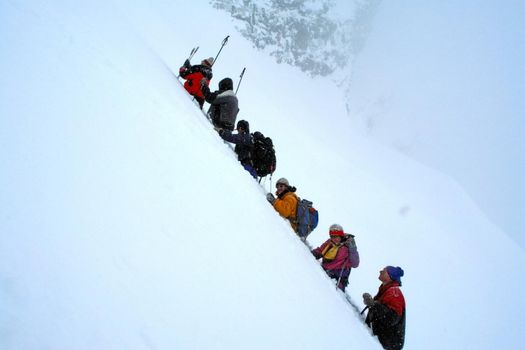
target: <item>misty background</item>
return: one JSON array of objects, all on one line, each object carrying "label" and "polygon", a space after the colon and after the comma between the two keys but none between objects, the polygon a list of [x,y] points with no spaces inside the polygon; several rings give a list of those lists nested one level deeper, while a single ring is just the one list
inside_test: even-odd
[{"label": "misty background", "polygon": [[278,62],[293,65],[313,76],[330,76],[345,93],[348,117],[356,131],[375,139],[451,177],[462,186],[492,222],[525,248],[525,221],[522,214],[525,210],[525,187],[522,183],[525,173],[524,141],[525,125],[521,114],[525,107],[523,92],[525,88],[525,27],[521,24],[525,14],[525,5],[519,1],[464,1],[460,2],[426,1],[399,1],[393,2],[374,0],[348,1],[275,0],[266,2],[243,0],[214,0],[212,6],[230,13],[239,32],[257,48],[271,55]]}]

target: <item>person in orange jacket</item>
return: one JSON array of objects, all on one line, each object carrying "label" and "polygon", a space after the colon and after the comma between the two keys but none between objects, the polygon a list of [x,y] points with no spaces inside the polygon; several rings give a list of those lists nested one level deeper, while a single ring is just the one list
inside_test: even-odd
[{"label": "person in orange jacket", "polygon": [[183,66],[179,70],[179,76],[186,80],[183,86],[189,94],[193,96],[197,101],[202,109],[205,99],[203,93],[201,89],[201,81],[204,79],[206,85],[208,86],[213,76],[212,71],[212,67],[214,60],[212,56],[208,58],[203,60],[200,65],[190,65],[189,59],[185,61]]},{"label": "person in orange jacket", "polygon": [[276,184],[276,190],[275,195],[278,197],[275,197],[272,193],[268,193],[266,197],[268,201],[272,204],[275,210],[283,217],[289,220],[295,232],[296,228],[296,224],[295,224],[298,199],[297,195],[295,193],[297,188],[290,186],[288,180],[285,178],[280,178]]}]

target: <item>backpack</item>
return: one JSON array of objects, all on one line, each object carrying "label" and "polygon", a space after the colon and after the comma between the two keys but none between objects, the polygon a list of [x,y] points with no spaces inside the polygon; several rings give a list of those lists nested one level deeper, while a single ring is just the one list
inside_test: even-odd
[{"label": "backpack", "polygon": [[356,268],[359,266],[360,260],[359,255],[355,241],[354,236],[354,235],[349,234],[345,234],[345,244],[348,248],[349,252],[349,257],[350,265],[352,268]]},{"label": "backpack", "polygon": [[252,134],[254,146],[252,156],[253,166],[256,171],[258,177],[263,177],[274,172],[276,168],[276,159],[275,152],[271,138],[265,137],[262,133],[257,131]]},{"label": "backpack", "polygon": [[312,206],[312,202],[306,199],[299,199],[297,206],[295,224],[297,225],[296,232],[300,238],[304,239],[316,228],[318,224],[319,216],[318,211]]}]

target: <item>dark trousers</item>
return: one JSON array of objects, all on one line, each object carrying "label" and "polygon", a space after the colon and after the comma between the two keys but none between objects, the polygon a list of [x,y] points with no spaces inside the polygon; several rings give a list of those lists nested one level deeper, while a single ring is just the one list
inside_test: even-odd
[{"label": "dark trousers", "polygon": [[202,109],[204,104],[205,100],[204,98],[201,98],[197,96],[194,96],[195,100],[199,103],[200,108]]}]

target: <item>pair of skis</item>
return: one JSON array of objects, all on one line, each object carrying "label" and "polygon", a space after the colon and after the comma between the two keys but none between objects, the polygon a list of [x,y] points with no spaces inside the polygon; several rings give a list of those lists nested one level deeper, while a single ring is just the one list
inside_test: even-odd
[{"label": "pair of skis", "polygon": [[[188,57],[185,62],[187,61],[189,62],[193,57],[198,50],[199,48],[199,46],[193,48],[192,49],[189,56]],[[180,78],[180,73],[175,77],[178,79]]]}]

